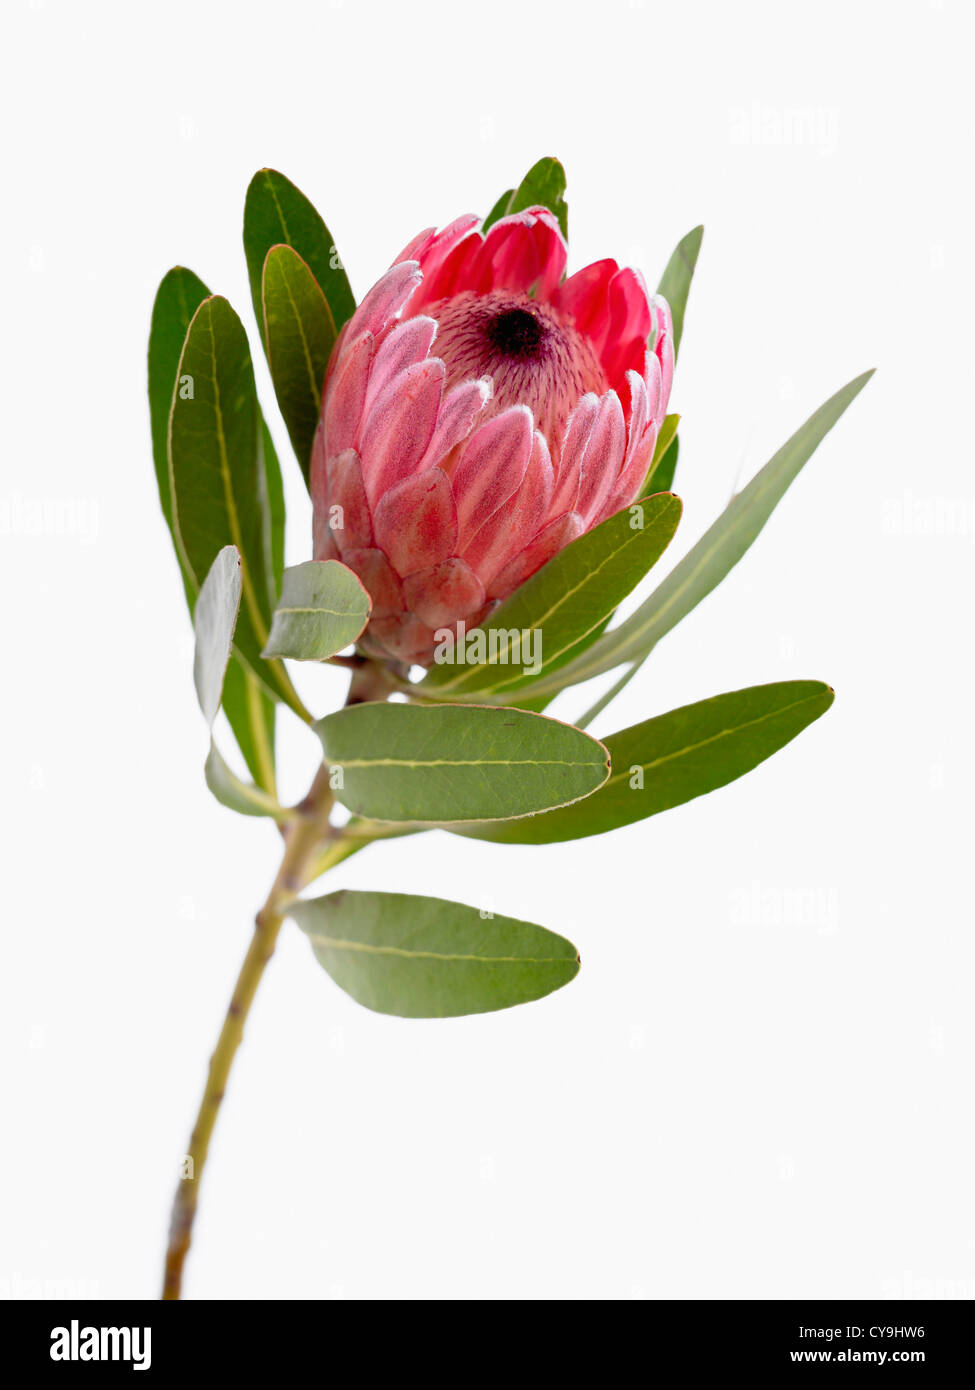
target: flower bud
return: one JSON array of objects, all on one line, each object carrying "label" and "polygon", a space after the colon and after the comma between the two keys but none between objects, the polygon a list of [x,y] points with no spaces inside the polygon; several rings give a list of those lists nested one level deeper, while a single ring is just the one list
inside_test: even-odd
[{"label": "flower bud", "polygon": [[564,279],[567,248],[556,220],[548,210],[538,207],[501,219],[482,235],[474,216],[416,237],[365,298],[340,335],[330,362],[311,464],[315,559],[338,558],[358,575],[374,602],[363,648],[407,663],[430,664],[438,629],[478,626],[495,606],[571,541],[636,498],[648,471],[670,392],[674,360],[671,312],[662,297],[650,297],[640,273],[603,259]]}]

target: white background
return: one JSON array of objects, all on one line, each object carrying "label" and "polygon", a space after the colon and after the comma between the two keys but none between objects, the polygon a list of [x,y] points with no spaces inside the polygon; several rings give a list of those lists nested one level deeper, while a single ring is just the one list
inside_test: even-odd
[{"label": "white background", "polygon": [[[206,733],[192,692],[190,629],[151,470],[143,362],[153,289],[171,263],[186,263],[236,304],[254,336],[239,232],[244,188],[258,166],[280,167],[316,202],[332,229],[359,295],[420,227],[486,208],[542,154],[558,153],[568,169],[572,269],[609,254],[658,275],[678,238],[699,220],[707,226],[672,404],[681,412],[683,525],[663,568],[687,550],[739,486],[824,398],[869,365],[879,369],[731,577],[656,652],[597,733],[727,689],[787,678],[826,678],[838,692],[829,715],[739,784],[609,837],[534,850],[480,845],[438,833],[370,850],[337,871],[331,885],[433,893],[544,922],[577,942],[584,962],[577,982],[534,1006],[460,1021],[406,1022],[367,1013],[336,989],[290,925],[255,1005],[210,1156],[186,1288],[189,1297],[739,1297],[975,1296],[972,1212],[971,591],[975,513],[972,473],[972,17],[964,0],[816,0],[816,4],[480,3],[71,4],[37,0],[5,6],[2,533],[4,854],[2,1293],[155,1297],[170,1200],[218,1023],[280,847],[274,829],[220,809],[203,784]],[[269,390],[263,391],[288,478],[290,563],[308,556],[309,507]],[[310,778],[318,745],[284,714],[284,792],[297,798]],[[341,673],[297,671],[300,688],[321,713],[343,698]],[[555,707],[578,715],[597,685]]]}]

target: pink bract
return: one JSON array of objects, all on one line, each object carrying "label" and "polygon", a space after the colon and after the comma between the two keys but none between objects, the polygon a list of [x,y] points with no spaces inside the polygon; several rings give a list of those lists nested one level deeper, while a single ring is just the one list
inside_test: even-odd
[{"label": "pink bract", "polygon": [[428,665],[445,630],[473,626],[568,543],[635,499],[645,478],[670,394],[674,361],[671,311],[661,296],[651,297],[640,273],[603,259],[563,279],[568,250],[554,215],[537,207],[502,219],[483,235],[473,215],[416,237],[363,300],[340,336],[330,361],[311,465],[315,559],[339,559],[354,571],[372,596],[373,613],[361,645],[375,654]]}]

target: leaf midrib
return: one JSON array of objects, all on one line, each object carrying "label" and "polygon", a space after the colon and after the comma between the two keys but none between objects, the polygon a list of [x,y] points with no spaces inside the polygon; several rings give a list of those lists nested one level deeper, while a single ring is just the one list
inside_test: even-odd
[{"label": "leaf midrib", "polygon": [[343,759],[332,754],[332,763],[345,769],[352,768],[400,767],[409,768],[448,766],[452,767],[521,766],[542,767],[547,766],[596,768],[606,766],[603,759],[591,761],[577,761],[558,759],[440,759],[424,760],[389,758],[367,759]]},{"label": "leaf midrib", "polygon": [[275,611],[276,615],[285,614],[321,614],[339,617],[358,617],[368,610],[363,609],[337,610],[324,607],[310,606],[278,606]]},{"label": "leaf midrib", "polygon": [[[281,281],[290,306],[300,340],[308,377],[310,391],[316,415],[320,409],[321,405],[320,384],[316,382],[316,375],[311,353],[302,318],[291,290],[287,270],[283,265],[280,274]],[[267,307],[265,302],[265,327],[268,349],[268,356],[272,358],[270,326],[267,315]],[[319,288],[324,307],[329,313],[327,301]],[[293,255],[298,256],[293,248],[289,247]]]},{"label": "leaf midrib", "polygon": [[[232,540],[243,558],[246,554],[240,522],[233,491],[233,482],[230,470],[223,416],[212,311],[205,318],[209,337],[216,426],[222,483]],[[260,646],[267,645],[268,631],[264,621],[246,562],[241,565],[244,594],[250,618]]]},{"label": "leaf midrib", "polygon": [[443,962],[466,962],[486,965],[508,963],[528,965],[554,963],[565,965],[577,964],[577,957],[492,956],[472,953],[448,953],[389,946],[378,946],[370,943],[358,942],[349,939],[332,937],[324,933],[307,930],[307,934],[313,945],[332,950],[344,950],[366,954],[391,956],[408,959],[425,959]]},{"label": "leaf midrib", "polygon": [[792,710],[824,698],[827,693],[825,689],[817,694],[808,696],[749,720],[725,728],[695,743],[687,744],[672,752],[643,764],[633,764],[625,771],[609,777],[602,790],[607,789],[615,783],[632,775],[632,767],[639,766],[645,771],[649,771],[676,759],[697,751],[726,737],[756,726],[787,713]]}]

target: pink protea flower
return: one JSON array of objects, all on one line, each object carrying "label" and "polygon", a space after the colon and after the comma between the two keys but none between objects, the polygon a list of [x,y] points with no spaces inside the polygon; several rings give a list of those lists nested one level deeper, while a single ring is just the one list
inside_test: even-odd
[{"label": "pink protea flower", "polygon": [[357,574],[373,599],[373,613],[362,644],[370,651],[409,663],[429,664],[444,630],[478,626],[495,606],[572,540],[633,500],[645,478],[669,398],[674,364],[671,315],[664,299],[650,297],[640,273],[604,259],[563,280],[567,248],[554,215],[537,206],[496,222],[484,236],[472,215],[416,237],[364,299],[341,333],[331,358],[311,464],[315,559],[339,558]]}]

